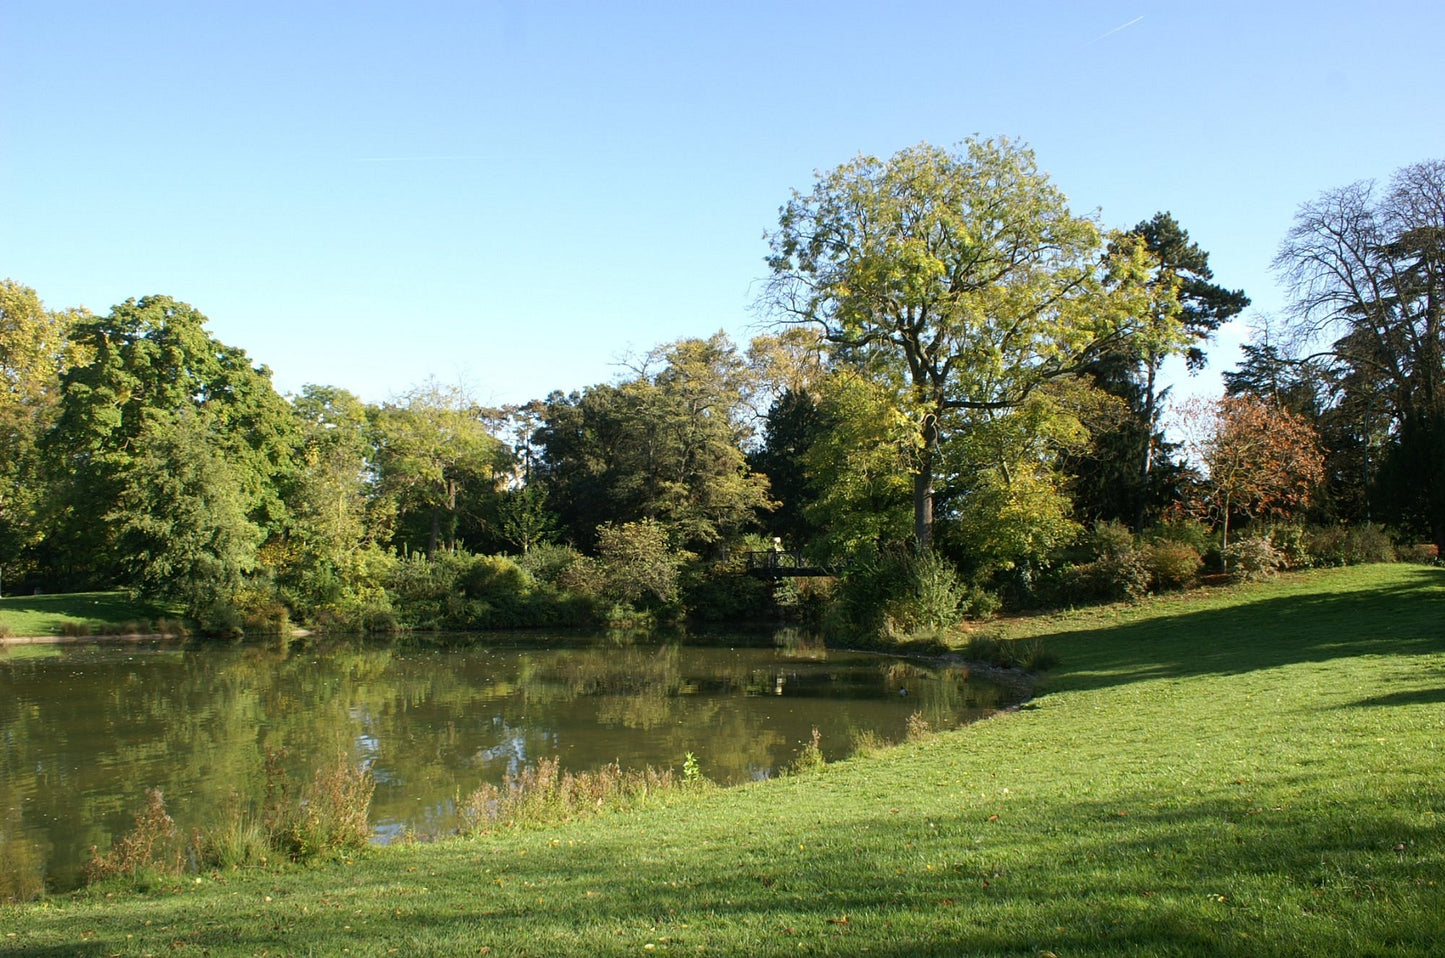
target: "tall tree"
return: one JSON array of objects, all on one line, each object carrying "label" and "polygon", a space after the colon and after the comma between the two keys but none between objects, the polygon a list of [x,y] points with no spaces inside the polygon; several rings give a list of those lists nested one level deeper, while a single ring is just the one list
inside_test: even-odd
[{"label": "tall tree", "polygon": [[208,609],[215,603],[229,604],[240,590],[245,574],[255,567],[262,531],[246,517],[246,502],[238,472],[222,451],[216,424],[207,422],[203,411],[183,406],[172,414],[148,416],[136,437],[133,460],[126,472],[114,509],[104,518],[116,527],[119,563],[126,581],[147,597],[180,601],[191,618],[206,622]]},{"label": "tall tree", "polygon": [[34,290],[8,279],[0,281],[0,574],[38,540],[43,526],[36,517],[44,495],[45,477],[37,454],[39,438],[51,427],[58,405],[60,375],[64,367],[68,327],[80,314],[47,311]]},{"label": "tall tree", "polygon": [[951,151],[923,144],[897,153],[887,161],[862,156],[818,177],[811,194],[795,193],[781,211],[768,260],[772,276],[764,301],[782,323],[815,324],[834,347],[836,359],[859,369],[890,393],[890,405],[912,422],[914,539],[921,550],[931,546],[939,448],[952,432],[970,427],[962,413],[1018,409],[1043,383],[1076,373],[1107,348],[1122,349],[1143,330],[1147,314],[1149,258],[1141,243],[1125,243],[1111,255],[1095,223],[1071,213],[1063,195],[1038,168],[1031,151],[1004,140],[971,140]]},{"label": "tall tree", "polygon": [[372,463],[376,457],[366,407],[359,398],[344,389],[308,384],[292,401],[297,433],[295,467],[284,492],[290,516],[284,536],[272,538],[263,555],[292,602],[309,607],[334,603],[359,588],[378,544],[390,541],[395,519],[392,500],[376,494]]},{"label": "tall tree", "polygon": [[195,410],[217,449],[234,470],[243,513],[268,536],[284,526],[285,511],[280,492],[294,446],[294,423],[290,407],[272,388],[269,369],[252,366],[244,351],[220,343],[205,331],[206,318],[191,306],[161,295],[118,304],[104,317],[82,317],[71,326],[70,341],[83,355],[62,376],[59,418],[45,442],[60,491],[53,501],[53,528],[46,539],[55,561],[86,577],[104,581],[117,566],[116,536],[123,522],[118,506],[148,423],[172,421],[185,410]]},{"label": "tall tree", "polygon": [[1142,529],[1151,507],[1163,506],[1171,469],[1158,470],[1160,456],[1167,453],[1160,419],[1167,391],[1159,379],[1166,359],[1183,352],[1191,372],[1203,368],[1207,361],[1203,346],[1221,325],[1240,313],[1250,302],[1242,290],[1230,290],[1214,283],[1208,255],[1167,211],[1137,224],[1121,242],[1141,243],[1152,259],[1146,284],[1151,293],[1144,333],[1133,341],[1127,351],[1103,355],[1088,370],[1098,386],[1123,401],[1130,413],[1096,436],[1096,455],[1074,460],[1083,488],[1089,488],[1103,500],[1084,504],[1095,519],[1122,519]]},{"label": "tall tree", "polygon": [[1408,527],[1419,527],[1445,550],[1445,161],[1433,160],[1399,169],[1382,192],[1371,182],[1361,182],[1327,192],[1302,207],[1274,262],[1290,291],[1292,330],[1301,341],[1329,344],[1324,351],[1341,380],[1350,380],[1363,408],[1372,408],[1376,398],[1389,409],[1392,436],[1384,471],[1392,477],[1392,516]]},{"label": "tall tree", "polygon": [[405,544],[432,554],[440,547],[454,547],[464,533],[464,519],[477,526],[484,507],[490,511],[512,464],[510,450],[489,431],[496,413],[477,404],[463,389],[430,382],[409,392],[400,402],[386,404],[372,412],[377,445],[377,467],[382,491],[393,498]]},{"label": "tall tree", "polygon": [[718,334],[706,340],[684,339],[651,351],[634,369],[635,377],[616,385],[598,385],[579,394],[550,396],[535,441],[541,452],[532,474],[547,489],[549,505],[576,544],[591,548],[597,527],[609,521],[632,522],[648,519],[661,523],[677,547],[700,551],[734,536],[754,521],[756,511],[769,505],[765,478],[750,469],[742,446],[751,435],[753,373],[726,336]]}]

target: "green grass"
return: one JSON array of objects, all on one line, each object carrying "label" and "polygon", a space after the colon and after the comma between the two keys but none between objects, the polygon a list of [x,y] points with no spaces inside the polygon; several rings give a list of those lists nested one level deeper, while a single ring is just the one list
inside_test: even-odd
[{"label": "green grass", "polygon": [[352,861],[278,872],[235,870],[158,882],[142,892],[107,887],[0,910],[0,949],[20,954],[520,954],[1225,955],[1427,955],[1445,940],[1445,786],[1438,748],[1445,736],[1445,571],[1420,567],[1378,566],[1314,573],[1239,589],[1003,624],[1008,636],[1041,636],[1061,662],[1019,712],[786,779],[728,790],[676,794],[643,811],[436,844],[374,850]]},{"label": "green grass", "polygon": [[180,621],[176,610],[163,608],[131,598],[126,592],[110,592],[0,597],[0,636],[38,636],[122,634],[137,631],[148,632],[153,630],[157,621],[168,617],[173,621]]}]

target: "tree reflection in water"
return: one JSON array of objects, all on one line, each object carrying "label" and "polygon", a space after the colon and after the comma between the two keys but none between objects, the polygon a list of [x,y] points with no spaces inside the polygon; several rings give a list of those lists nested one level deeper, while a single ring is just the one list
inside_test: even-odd
[{"label": "tree reflection in water", "polygon": [[584,771],[615,760],[625,767],[680,767],[686,752],[697,754],[705,775],[724,784],[765,776],[790,763],[817,725],[828,759],[840,758],[859,731],[898,741],[914,711],[935,728],[948,728],[1008,704],[1008,690],[955,671],[872,655],[830,651],[816,637],[789,631],[775,647],[746,647],[743,636],[721,637],[737,647],[647,643],[614,636],[579,644],[575,635],[505,648],[422,648],[337,641],[293,645],[64,647],[0,655],[0,803],[6,819],[0,840],[10,860],[39,859],[53,887],[71,886],[92,845],[103,849],[128,828],[146,788],[160,788],[180,827],[204,826],[213,810],[259,805],[264,795],[266,754],[281,753],[291,782],[308,782],[315,768],[341,754],[370,767],[377,781],[371,814],[379,835],[444,833],[456,828],[455,801],[542,758],[557,757],[565,769]]}]

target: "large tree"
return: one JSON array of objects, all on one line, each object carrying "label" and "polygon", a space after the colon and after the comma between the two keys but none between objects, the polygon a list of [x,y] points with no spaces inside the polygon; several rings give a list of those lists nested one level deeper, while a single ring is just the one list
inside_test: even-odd
[{"label": "large tree", "polygon": [[82,358],[67,368],[61,380],[59,418],[45,441],[58,494],[51,499],[51,527],[45,545],[52,561],[82,577],[105,582],[117,566],[116,536],[127,521],[121,500],[150,426],[172,422],[186,410],[194,412],[218,454],[230,464],[242,513],[266,535],[280,532],[286,517],[281,492],[294,448],[294,422],[289,405],[272,388],[269,369],[252,366],[244,351],[220,343],[205,331],[206,318],[191,306],[160,295],[118,304],[104,317],[82,317],[71,325],[70,341]]},{"label": "large tree", "polygon": [[491,433],[496,411],[479,406],[463,388],[429,382],[395,401],[372,411],[380,491],[394,501],[402,544],[432,554],[439,548],[463,544],[468,532],[479,531],[483,515],[494,513],[497,496],[512,465],[511,451]]},{"label": "large tree", "polygon": [[1384,465],[1393,517],[1407,527],[1418,526],[1445,550],[1445,160],[1422,162],[1397,171],[1383,192],[1372,182],[1361,182],[1327,192],[1301,207],[1275,261],[1290,291],[1292,329],[1300,340],[1325,345],[1324,354],[1344,388],[1342,399],[1353,399],[1358,410],[1388,409],[1391,440]]},{"label": "large tree", "polygon": [[1203,346],[1218,328],[1246,308],[1250,301],[1241,290],[1230,290],[1214,283],[1208,255],[1167,211],[1137,224],[1120,243],[1141,243],[1152,259],[1146,283],[1152,294],[1143,331],[1124,351],[1106,353],[1090,365],[1089,372],[1098,387],[1121,400],[1128,413],[1095,435],[1095,455],[1074,459],[1079,490],[1085,494],[1084,511],[1096,519],[1122,519],[1141,529],[1151,510],[1167,503],[1172,463],[1160,463],[1161,452],[1167,453],[1160,416],[1168,390],[1159,380],[1165,360],[1182,352],[1191,371],[1203,368],[1207,361]]},{"label": "large tree", "polygon": [[742,446],[751,435],[753,373],[727,337],[719,333],[708,339],[685,339],[654,349],[636,365],[634,377],[617,385],[603,384],[566,397],[559,393],[549,397],[534,440],[540,451],[531,476],[547,490],[548,504],[573,542],[585,548],[593,547],[597,528],[605,523],[657,520],[677,547],[700,551],[733,537],[754,521],[756,510],[768,507],[766,479],[749,468]]},{"label": "large tree", "polygon": [[1145,328],[1150,260],[1141,243],[1121,243],[1111,253],[1094,221],[1072,214],[1063,195],[1038,168],[1031,151],[1006,140],[971,140],[950,151],[925,144],[903,150],[886,161],[864,155],[819,176],[810,194],[797,193],[782,209],[768,260],[772,275],[764,302],[782,323],[815,324],[833,346],[836,360],[859,369],[890,394],[890,405],[911,422],[914,534],[921,550],[931,547],[940,445],[953,433],[970,429],[971,414],[1017,410],[1046,382],[1074,374],[1106,349],[1122,349]]},{"label": "large tree", "polygon": [[43,500],[45,480],[37,453],[39,440],[53,422],[58,403],[60,375],[64,367],[68,327],[80,314],[47,310],[34,290],[8,279],[0,281],[0,573],[39,538],[43,525],[35,520]]}]

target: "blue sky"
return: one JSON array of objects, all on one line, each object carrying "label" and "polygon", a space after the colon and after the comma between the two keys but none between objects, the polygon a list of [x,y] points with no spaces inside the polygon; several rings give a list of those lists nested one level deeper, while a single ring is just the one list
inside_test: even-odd
[{"label": "blue sky", "polygon": [[[212,334],[271,368],[283,393],[313,382],[341,386],[379,402],[431,377],[465,384],[485,403],[518,402],[615,378],[622,355],[724,328],[742,344],[765,319],[750,308],[765,272],[763,238],[792,189],[860,152],[884,155],[925,140],[948,145],[974,134],[1025,140],[1077,210],[1121,228],[1168,209],[1209,253],[1219,283],[1245,289],[1263,314],[1283,311],[1269,263],[1298,205],[1325,190],[1445,154],[1438,39],[1445,34],[1445,3],[1323,2],[813,3],[234,2],[4,0],[0,4],[0,274],[34,287],[50,308],[84,305],[99,313],[126,299],[159,292],[192,303],[210,318]],[[1240,322],[1223,333],[1208,376],[1180,388],[1210,392],[1248,328]]]}]

